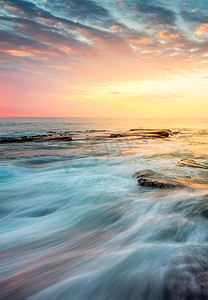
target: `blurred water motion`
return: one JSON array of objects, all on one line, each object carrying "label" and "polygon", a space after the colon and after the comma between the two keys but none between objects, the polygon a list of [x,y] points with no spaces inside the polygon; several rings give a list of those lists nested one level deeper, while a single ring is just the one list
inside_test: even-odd
[{"label": "blurred water motion", "polygon": [[[75,138],[73,142],[29,143],[0,145],[0,216],[1,220],[0,233],[0,299],[45,299],[77,299],[81,300],[116,299],[162,300],[173,299],[208,299],[207,279],[208,259],[208,222],[202,213],[208,201],[208,188],[196,189],[156,190],[139,187],[133,175],[137,170],[150,169],[171,175],[207,178],[208,170],[177,167],[177,161],[187,157],[208,165],[208,132],[206,131],[208,120],[116,120],[62,119],[1,119],[1,136],[16,136],[26,134],[45,134],[52,130],[59,132],[70,131]],[[127,130],[139,127],[148,128],[167,128],[181,132],[165,140],[129,141],[122,139],[90,141],[90,130]]]}]

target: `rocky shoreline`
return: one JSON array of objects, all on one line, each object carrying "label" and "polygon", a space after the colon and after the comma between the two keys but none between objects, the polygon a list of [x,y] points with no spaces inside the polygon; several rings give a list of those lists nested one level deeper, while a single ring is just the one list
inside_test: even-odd
[{"label": "rocky shoreline", "polygon": [[28,136],[24,136],[15,138],[11,137],[0,138],[0,144],[20,143],[33,142],[37,142],[54,141],[71,141],[73,140],[71,136],[66,134],[50,134],[46,135],[42,135]]},{"label": "rocky shoreline", "polygon": [[176,134],[179,132],[174,132],[170,130],[166,130],[144,129],[131,129],[127,131],[112,132],[105,130],[88,130],[84,132],[69,133],[69,132],[60,133],[52,132],[48,132],[48,134],[38,135],[27,136],[13,137],[0,137],[0,144],[19,143],[35,142],[56,141],[71,141],[75,139],[78,140],[108,140],[117,139],[146,140],[159,139],[157,140],[165,139],[172,135]]}]

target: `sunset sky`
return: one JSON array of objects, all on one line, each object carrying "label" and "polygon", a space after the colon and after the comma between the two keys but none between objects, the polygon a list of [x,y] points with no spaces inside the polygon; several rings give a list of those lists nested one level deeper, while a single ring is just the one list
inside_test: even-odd
[{"label": "sunset sky", "polygon": [[0,2],[0,116],[83,117],[208,117],[208,0],[191,0],[185,1],[171,0],[40,0],[9,0]]}]

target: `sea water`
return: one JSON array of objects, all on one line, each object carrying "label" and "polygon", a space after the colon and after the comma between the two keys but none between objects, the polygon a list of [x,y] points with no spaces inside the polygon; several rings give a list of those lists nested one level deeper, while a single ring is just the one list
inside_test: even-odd
[{"label": "sea water", "polygon": [[[134,173],[146,169],[150,169],[171,176],[188,176],[207,179],[208,170],[190,168],[177,166],[177,162],[185,158],[194,159],[198,162],[208,164],[208,119],[92,119],[70,118],[0,118],[0,137],[15,137],[66,132],[72,135],[74,141],[50,141],[27,143],[17,143],[0,144],[0,299],[62,300],[99,300],[110,299],[114,300],[135,299],[143,300],[168,299],[186,299],[186,288],[194,299],[208,299],[206,292],[202,293],[198,286],[204,287],[207,274],[205,266],[202,277],[196,280],[198,271],[193,274],[193,265],[206,265],[208,256],[208,221],[202,214],[203,207],[208,201],[208,189],[205,187],[192,190],[186,189],[164,190],[150,189],[138,186]],[[127,131],[133,128],[170,129],[179,133],[162,140],[112,139],[92,139],[97,134]]]}]

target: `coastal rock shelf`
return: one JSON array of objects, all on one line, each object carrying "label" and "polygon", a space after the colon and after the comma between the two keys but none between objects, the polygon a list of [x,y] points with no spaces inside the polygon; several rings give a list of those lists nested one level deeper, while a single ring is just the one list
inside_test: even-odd
[{"label": "coastal rock shelf", "polygon": [[109,140],[116,139],[123,140],[121,139],[132,140],[145,140],[150,139],[150,140],[154,139],[159,140],[168,138],[169,136],[177,133],[170,130],[165,130],[143,129],[133,129],[126,131],[119,131],[113,132],[105,130],[89,130],[82,132],[80,131],[72,133],[65,132],[63,133],[58,133],[51,131],[46,134],[40,135],[31,136],[11,137],[0,137],[0,144],[19,143],[33,142],[56,141],[72,141],[73,139],[78,140]]},{"label": "coastal rock shelf", "polygon": [[88,135],[88,139],[97,140],[109,140],[113,139],[122,140],[148,140],[163,140],[169,137],[178,133],[179,132],[172,132],[174,131],[163,129],[165,130],[147,129],[131,129],[127,131],[108,132],[110,131],[103,132],[102,131],[100,135],[98,132],[90,135]]},{"label": "coastal rock shelf", "polygon": [[176,134],[170,130],[164,130],[146,129],[131,129],[127,132],[115,133],[110,134],[109,138],[115,138],[134,137],[138,139],[163,139],[168,137],[172,134]]},{"label": "coastal rock shelf", "polygon": [[0,140],[0,144],[18,143],[33,142],[37,142],[54,141],[72,141],[72,137],[68,135],[64,134],[51,134],[47,135],[43,135],[29,136],[24,136],[15,138],[13,137],[9,137],[1,138]]}]

